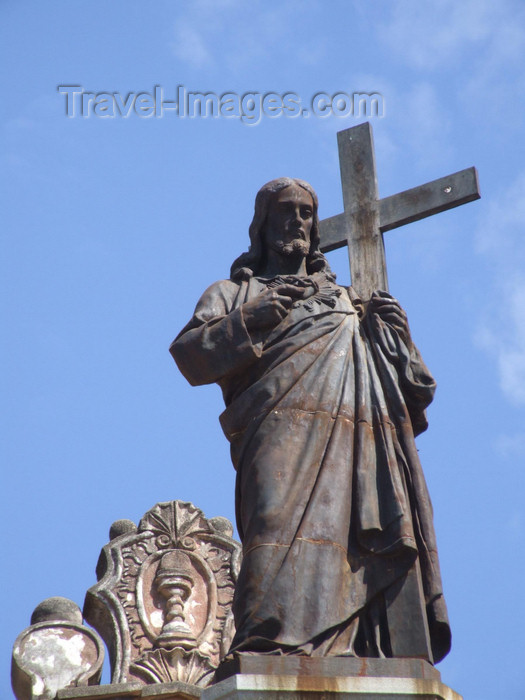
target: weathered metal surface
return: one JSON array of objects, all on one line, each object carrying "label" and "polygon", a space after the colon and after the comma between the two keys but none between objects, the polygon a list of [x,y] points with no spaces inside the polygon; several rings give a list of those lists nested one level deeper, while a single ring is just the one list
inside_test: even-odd
[{"label": "weathered metal surface", "polygon": [[344,233],[348,247],[352,284],[359,294],[366,290],[365,299],[369,299],[373,290],[388,290],[388,284],[383,241],[380,229],[379,204],[374,151],[372,143],[372,134],[370,122],[337,133],[342,190],[345,214],[345,222]]},{"label": "weathered metal surface", "polygon": [[339,154],[344,207],[344,213],[320,221],[321,251],[326,252],[348,245],[349,250],[352,285],[356,291],[364,300],[368,300],[374,291],[380,289],[388,291],[388,285],[382,233],[480,198],[479,185],[476,169],[472,167],[380,200],[378,194],[371,124],[365,123],[338,133]]},{"label": "weathered metal surface", "polygon": [[385,606],[389,629],[395,630],[395,634],[391,635],[390,639],[391,655],[396,658],[419,658],[433,662],[433,655],[430,640],[430,634],[419,562],[417,559],[406,575],[390,587],[385,593]]},{"label": "weathered metal surface", "polygon": [[103,637],[109,649],[112,669],[112,683],[123,683],[132,680],[145,684],[180,681],[203,687],[209,682],[234,633],[231,605],[240,557],[240,545],[231,537],[233,528],[227,519],[219,517],[207,520],[199,509],[189,503],[175,501],[158,504],[144,515],[137,529],[128,521],[120,521],[110,529],[114,537],[102,550],[97,571],[99,582],[87,592],[84,610],[85,618]]},{"label": "weathered metal surface", "polygon": [[477,172],[474,166],[461,171],[385,198],[380,201],[380,231],[385,232],[430,216],[476,200],[480,198],[479,185]]},{"label": "weathered metal surface", "polygon": [[[231,652],[298,654],[306,656],[407,656],[438,661],[449,651],[450,635],[442,591],[430,502],[413,437],[426,428],[425,408],[432,399],[435,384],[411,340],[406,316],[396,300],[385,293],[373,295],[365,313],[351,291],[337,285],[325,258],[319,252],[317,197],[308,183],[284,178],[266,184],[258,193],[250,233],[251,249],[233,262],[230,280],[216,282],[203,294],[193,317],[170,347],[180,370],[193,385],[218,382],[227,405],[220,422],[231,445],[232,460],[237,472],[236,507],[238,528],[243,544],[243,560],[233,606],[237,629]],[[360,200],[373,195],[374,183],[369,180],[361,190],[353,189]],[[364,156],[356,159],[362,169],[371,165]]]}]

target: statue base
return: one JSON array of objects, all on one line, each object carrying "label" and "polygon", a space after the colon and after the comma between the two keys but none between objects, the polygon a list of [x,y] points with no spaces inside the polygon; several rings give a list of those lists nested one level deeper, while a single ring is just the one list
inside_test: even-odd
[{"label": "statue base", "polygon": [[426,660],[415,658],[367,658],[327,656],[323,657],[310,657],[298,655],[283,655],[235,653],[221,663],[215,674],[214,684],[236,675],[313,677],[324,679],[354,677],[386,677],[409,678],[441,681],[440,672]]},{"label": "statue base", "polygon": [[207,688],[202,695],[203,700],[329,700],[389,700],[414,700],[463,700],[461,696],[437,680],[391,677],[339,677],[325,678],[302,676],[241,676],[237,675]]},{"label": "statue base", "polygon": [[442,683],[439,671],[425,660],[396,658],[392,659],[325,657],[314,658],[301,656],[238,655],[222,663],[217,672],[215,683],[205,689],[179,682],[139,686],[133,683],[127,684],[65,689],[58,692],[58,700],[168,700],[232,700],[389,700],[463,700],[460,695]]},{"label": "statue base", "polygon": [[422,700],[462,700],[461,696],[442,683],[439,671],[425,660],[410,658],[393,658],[315,657],[263,655],[247,655],[239,654],[221,664],[215,675],[215,684],[203,691],[202,700],[264,700],[312,700],[323,699],[344,700],[348,699],[361,700],[408,700],[414,698]]}]

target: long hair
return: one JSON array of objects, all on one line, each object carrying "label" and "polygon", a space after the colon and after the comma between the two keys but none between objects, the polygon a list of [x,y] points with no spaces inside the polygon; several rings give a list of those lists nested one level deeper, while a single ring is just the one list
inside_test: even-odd
[{"label": "long hair", "polygon": [[318,200],[314,189],[306,182],[299,179],[283,177],[269,182],[262,186],[256,196],[253,219],[249,228],[250,245],[249,250],[238,257],[231,266],[230,278],[237,281],[245,280],[260,273],[265,257],[263,234],[271,200],[278,192],[292,185],[297,185],[309,193],[313,201],[313,220],[310,235],[310,249],[306,259],[306,269],[308,274],[323,272],[330,281],[335,281],[335,275],[331,270],[325,257],[319,249],[320,243],[318,211]]}]

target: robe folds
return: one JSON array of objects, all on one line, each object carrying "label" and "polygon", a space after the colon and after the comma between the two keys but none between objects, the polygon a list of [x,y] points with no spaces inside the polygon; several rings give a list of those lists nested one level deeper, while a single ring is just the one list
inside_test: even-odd
[{"label": "robe folds", "polygon": [[[435,384],[414,345],[373,312],[362,318],[352,292],[317,274],[311,276],[318,293],[296,303],[276,328],[249,333],[243,320],[242,305],[267,289],[273,281],[256,277],[240,282],[226,280],[215,283],[203,294],[189,323],[169,348],[181,371],[192,385],[219,383],[227,406],[220,418],[236,471],[236,519],[243,546],[243,560],[234,600],[236,631],[233,650],[294,650],[303,653],[354,654],[355,631],[348,634],[354,620],[362,619],[384,592],[418,563],[435,662],[449,652],[450,636],[441,583],[430,500],[413,438],[427,427],[425,409],[432,399]],[[344,649],[333,641],[342,630],[347,630]]]}]

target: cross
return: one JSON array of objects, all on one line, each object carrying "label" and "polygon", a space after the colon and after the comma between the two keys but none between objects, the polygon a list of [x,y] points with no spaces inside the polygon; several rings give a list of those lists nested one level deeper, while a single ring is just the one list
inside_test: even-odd
[{"label": "cross", "polygon": [[337,133],[344,213],[320,221],[321,252],[327,252],[347,245],[349,250],[350,266],[352,285],[362,300],[367,301],[375,290],[388,291],[388,285],[383,238],[384,232],[480,198],[477,170],[473,167],[379,200],[371,124],[367,122]]}]

